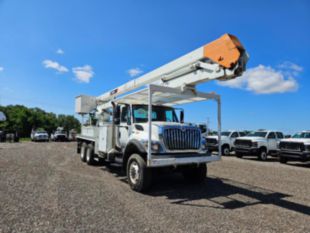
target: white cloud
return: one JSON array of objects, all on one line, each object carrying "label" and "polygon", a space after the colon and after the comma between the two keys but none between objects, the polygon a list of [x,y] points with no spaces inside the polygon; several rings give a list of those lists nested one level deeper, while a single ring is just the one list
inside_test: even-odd
[{"label": "white cloud", "polygon": [[69,71],[67,67],[66,69],[66,67],[59,64],[58,62],[50,60],[44,60],[42,63],[46,69],[47,68],[53,69],[59,72],[60,73],[64,73]]},{"label": "white cloud", "polygon": [[0,72],[4,71],[4,67],[0,66]]},{"label": "white cloud", "polygon": [[289,62],[284,62],[278,66],[278,69],[275,69],[269,66],[260,65],[256,67],[248,69],[242,76],[232,80],[228,81],[219,81],[218,84],[224,86],[235,88],[244,89],[253,92],[257,94],[268,94],[277,93],[292,92],[298,90],[298,83],[296,77],[302,72],[303,68],[296,64]]},{"label": "white cloud", "polygon": [[76,67],[72,68],[72,71],[75,75],[77,79],[81,82],[85,83],[89,83],[91,78],[95,75],[94,74],[92,67],[90,65],[86,65],[81,67]]},{"label": "white cloud", "polygon": [[64,54],[64,51],[63,50],[59,48],[56,52],[57,54],[62,55]]},{"label": "white cloud", "polygon": [[132,77],[134,77],[139,75],[143,73],[143,72],[144,71],[139,68],[133,68],[131,69],[130,69],[126,72]]}]

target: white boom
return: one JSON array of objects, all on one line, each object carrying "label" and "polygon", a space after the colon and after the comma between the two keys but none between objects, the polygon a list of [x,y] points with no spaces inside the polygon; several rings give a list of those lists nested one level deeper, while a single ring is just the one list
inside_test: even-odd
[{"label": "white boom", "polygon": [[142,87],[149,84],[153,84],[176,88],[192,87],[197,84],[217,79],[218,80],[229,80],[240,76],[243,72],[248,59],[248,55],[241,44],[236,37],[226,34],[218,39],[187,54],[138,78],[128,82],[96,98],[97,101],[103,103],[112,100],[116,97],[125,93]]}]

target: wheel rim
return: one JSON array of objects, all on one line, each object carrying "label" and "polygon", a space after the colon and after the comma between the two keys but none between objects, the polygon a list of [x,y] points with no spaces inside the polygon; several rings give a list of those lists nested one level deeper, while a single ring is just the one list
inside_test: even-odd
[{"label": "wheel rim", "polygon": [[82,146],[80,156],[82,160],[84,157],[84,148]]},{"label": "wheel rim", "polygon": [[265,151],[263,151],[262,153],[261,151],[261,156],[262,160],[266,160],[267,159],[267,155]]},{"label": "wheel rim", "polygon": [[224,155],[228,155],[230,151],[228,150],[230,149],[226,148],[224,150]]},{"label": "wheel rim", "polygon": [[129,171],[129,176],[131,183],[136,184],[137,184],[140,178],[140,170],[139,166],[136,161],[134,161],[130,164]]},{"label": "wheel rim", "polygon": [[86,159],[88,163],[90,160],[90,154],[89,151],[86,155]]}]

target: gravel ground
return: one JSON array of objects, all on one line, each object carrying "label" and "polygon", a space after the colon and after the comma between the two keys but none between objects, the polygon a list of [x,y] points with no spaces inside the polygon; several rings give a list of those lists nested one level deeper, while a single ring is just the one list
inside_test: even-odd
[{"label": "gravel ground", "polygon": [[142,194],[131,191],[124,176],[118,167],[96,166],[88,166],[80,161],[79,157],[75,152],[76,143],[36,143],[28,142],[15,144],[0,144],[0,232],[310,232],[309,222],[310,218],[310,164],[292,163],[285,166],[272,159],[268,162],[260,162],[250,158],[240,159],[233,157],[224,157],[222,161],[214,163],[208,165],[208,178],[203,185],[194,185],[186,183],[180,175],[158,175],[151,190],[146,194]]}]

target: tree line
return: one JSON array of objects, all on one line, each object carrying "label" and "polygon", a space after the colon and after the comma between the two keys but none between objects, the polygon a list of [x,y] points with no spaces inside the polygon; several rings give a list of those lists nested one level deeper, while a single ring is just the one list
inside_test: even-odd
[{"label": "tree line", "polygon": [[0,123],[0,130],[4,130],[10,132],[17,132],[20,137],[30,137],[31,131],[34,129],[42,128],[50,134],[55,131],[57,127],[63,127],[65,131],[69,132],[71,129],[75,129],[78,133],[80,130],[80,123],[78,119],[71,115],[67,115],[61,114],[57,115],[53,113],[45,111],[39,108],[28,108],[22,105],[10,105],[6,106],[0,106],[0,110],[6,115],[6,121]]}]

